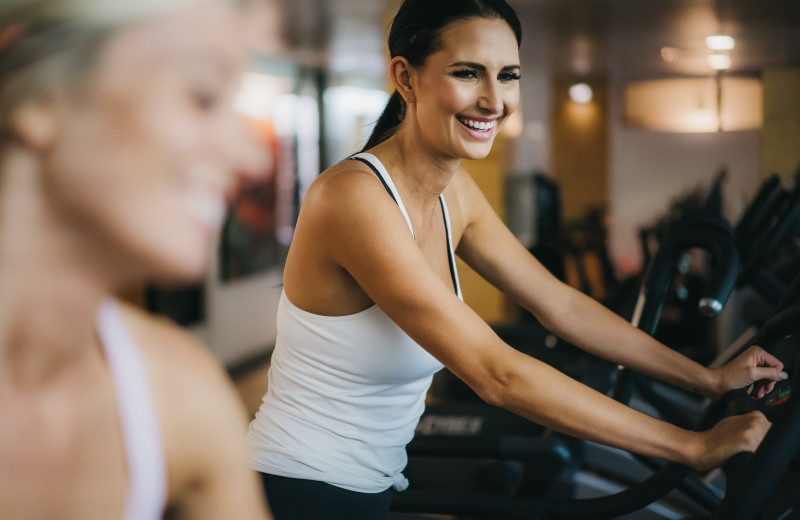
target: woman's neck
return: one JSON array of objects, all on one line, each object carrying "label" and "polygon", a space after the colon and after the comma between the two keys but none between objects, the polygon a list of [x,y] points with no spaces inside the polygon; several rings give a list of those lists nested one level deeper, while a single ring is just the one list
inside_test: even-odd
[{"label": "woman's neck", "polygon": [[434,153],[417,139],[416,135],[402,127],[397,133],[371,150],[383,162],[401,193],[423,207],[431,207],[438,203],[438,197],[445,189],[453,177],[460,164],[461,160],[457,158],[447,157]]},{"label": "woman's neck", "polygon": [[102,280],[96,269],[75,251],[75,246],[60,231],[43,198],[37,161],[24,152],[12,149],[0,156],[0,379],[14,382],[19,387],[33,387],[48,384],[59,371],[96,353],[94,324],[97,308],[110,286]]}]

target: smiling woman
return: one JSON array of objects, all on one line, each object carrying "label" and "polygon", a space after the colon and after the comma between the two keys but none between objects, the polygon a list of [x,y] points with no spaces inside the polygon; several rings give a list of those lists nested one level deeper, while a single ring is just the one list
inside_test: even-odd
[{"label": "smiling woman", "polygon": [[389,35],[390,77],[396,89],[363,151],[321,173],[306,194],[286,263],[283,292],[278,311],[278,335],[269,374],[269,390],[249,430],[255,468],[261,472],[265,490],[277,519],[384,519],[393,489],[404,490],[405,446],[413,436],[433,374],[445,365],[487,401],[559,431],[653,456],[677,460],[705,470],[720,464],[738,450],[755,448],[769,426],[762,415],[739,416],[704,433],[689,432],[640,414],[570,379],[554,369],[507,346],[461,299],[455,254],[567,341],[612,361],[711,396],[759,379],[779,380],[782,364],[759,349],[718,370],[708,370],[667,348],[590,299],[555,279],[508,231],[461,165],[462,160],[486,157],[499,131],[519,105],[520,22],[503,0],[405,0],[396,15]]},{"label": "smiling woman", "polygon": [[[518,86],[513,84],[520,79],[518,49],[522,37],[520,23],[512,9],[503,2],[470,2],[458,4],[447,2],[438,2],[431,5],[422,5],[417,2],[404,2],[397,14],[389,35],[389,51],[392,59],[400,57],[405,66],[418,68],[425,64],[429,57],[448,42],[450,48],[461,50],[464,56],[475,57],[471,50],[478,49],[491,59],[513,58],[513,64],[502,64],[500,72],[505,83],[512,83],[512,90],[516,92],[517,99],[509,112],[513,112],[518,102]],[[371,149],[395,133],[405,117],[406,99],[396,90],[362,151]],[[487,65],[467,59],[467,61],[444,64],[449,69],[445,72],[455,78],[466,80],[486,80]],[[444,42],[442,30],[447,25],[465,21],[486,22],[491,28],[490,32],[471,31],[464,35],[464,28],[457,34],[447,30],[447,36],[456,41]],[[495,49],[496,44],[509,43],[508,38],[493,39],[497,32],[504,33],[512,32],[516,43],[513,49]],[[496,121],[496,117],[484,122]]]},{"label": "smiling woman", "polygon": [[502,125],[518,106],[520,70],[516,39],[509,25],[502,19],[475,18],[451,22],[440,36],[440,45],[451,52],[438,51],[429,57],[415,84],[405,83],[406,75],[410,78],[409,63],[401,58],[393,62],[392,73],[397,76],[399,91],[404,98],[413,98],[413,115],[408,114],[409,119],[417,122],[419,130],[425,140],[456,157],[468,159],[479,159],[488,155],[494,138]]},{"label": "smiling woman", "polygon": [[244,416],[225,374],[203,348],[178,329],[115,301],[109,294],[128,283],[195,280],[205,275],[210,249],[221,226],[227,194],[236,182],[236,172],[250,157],[243,128],[231,108],[245,56],[243,7],[223,0],[4,0],[0,5],[0,415],[0,504],[3,519],[31,518],[156,520],[167,512],[180,517],[266,519],[267,514],[243,446]]}]

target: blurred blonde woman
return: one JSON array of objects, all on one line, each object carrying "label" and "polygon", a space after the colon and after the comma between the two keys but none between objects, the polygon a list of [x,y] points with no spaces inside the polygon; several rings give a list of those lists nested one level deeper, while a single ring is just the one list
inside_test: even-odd
[{"label": "blurred blonde woman", "polygon": [[224,214],[225,202],[243,160],[242,137],[231,103],[245,59],[242,6],[212,0],[1,0],[0,5],[0,473],[0,517],[8,519],[146,520],[160,518],[266,519],[269,515],[247,461],[244,414],[226,375],[204,349],[177,328],[114,300],[108,295],[121,286],[155,280],[188,281],[202,278]]}]

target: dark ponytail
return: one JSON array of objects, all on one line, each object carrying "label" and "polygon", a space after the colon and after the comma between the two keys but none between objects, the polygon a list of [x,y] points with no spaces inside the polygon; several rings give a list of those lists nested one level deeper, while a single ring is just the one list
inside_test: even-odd
[{"label": "dark ponytail", "polygon": [[[504,20],[514,32],[518,45],[521,43],[521,25],[515,11],[503,0],[404,0],[393,20],[388,39],[388,44],[391,58],[402,55],[414,68],[424,65],[426,58],[440,48],[440,34],[446,26],[455,21],[471,18],[498,18]],[[390,98],[367,142],[361,151],[365,151],[381,143],[396,133],[405,116],[406,103],[396,90]]]},{"label": "dark ponytail", "polygon": [[396,90],[392,95],[377,122],[368,140],[361,151],[373,148],[390,137],[395,134],[404,118],[406,105],[405,101]]}]

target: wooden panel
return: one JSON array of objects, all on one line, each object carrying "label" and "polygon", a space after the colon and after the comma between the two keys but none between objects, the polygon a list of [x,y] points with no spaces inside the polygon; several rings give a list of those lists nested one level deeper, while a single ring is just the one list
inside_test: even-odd
[{"label": "wooden panel", "polygon": [[776,173],[786,180],[792,177],[800,166],[800,94],[800,68],[766,69],[763,74],[764,112],[761,147],[760,175],[763,180],[772,173]]},{"label": "wooden panel", "polygon": [[[571,100],[569,95],[570,81],[555,81],[553,91],[553,123],[552,156],[553,178],[561,186],[562,210],[565,226],[569,226],[571,221],[583,219],[589,210],[596,209],[606,210],[609,204],[609,117],[607,95],[607,78],[597,78],[587,82],[593,91],[592,100],[582,105]],[[602,279],[594,261],[590,255],[584,255],[581,260],[587,276],[588,288],[582,284],[573,258],[565,258],[566,282],[577,289],[587,291],[596,298],[602,297]]]},{"label": "wooden panel", "polygon": [[565,218],[582,218],[588,209],[595,207],[605,208],[609,200],[608,159],[608,123],[607,90],[606,81],[598,79],[588,82],[593,91],[592,101],[585,104],[577,104],[570,99],[568,94],[570,83],[557,81],[554,85],[552,156],[553,176],[562,188],[563,212]]}]

